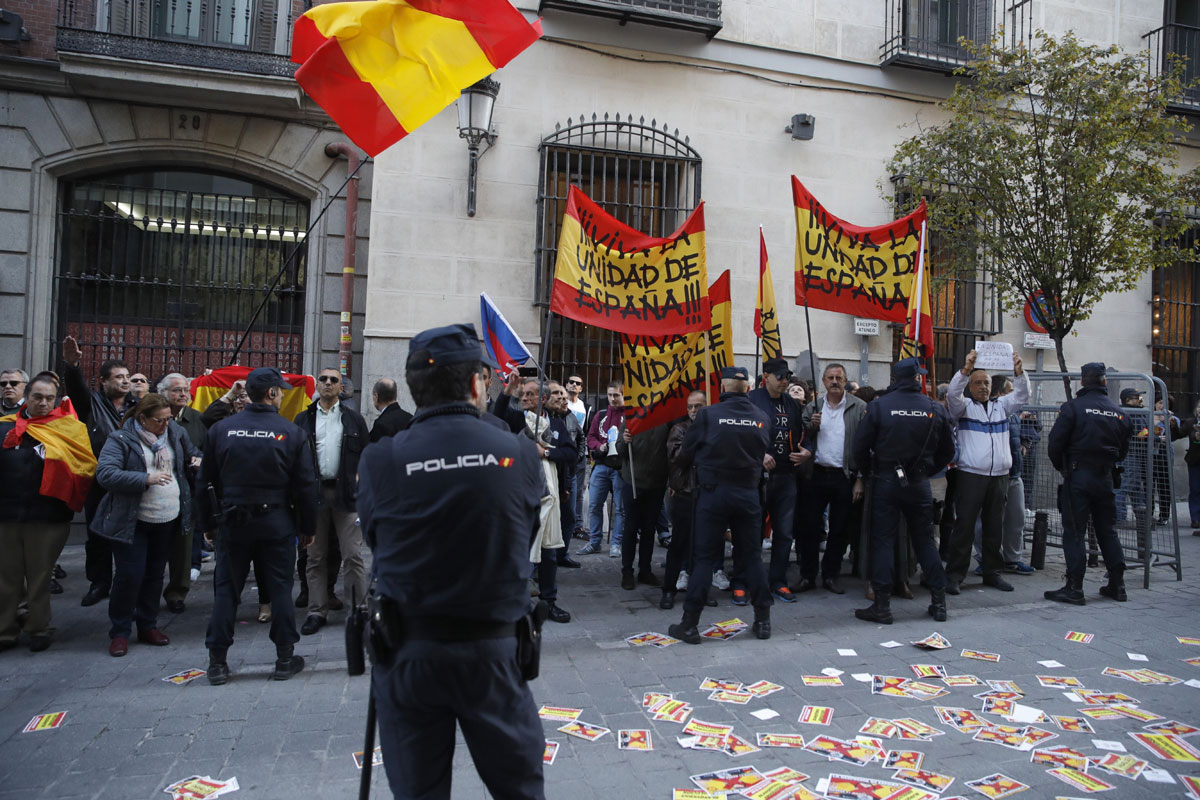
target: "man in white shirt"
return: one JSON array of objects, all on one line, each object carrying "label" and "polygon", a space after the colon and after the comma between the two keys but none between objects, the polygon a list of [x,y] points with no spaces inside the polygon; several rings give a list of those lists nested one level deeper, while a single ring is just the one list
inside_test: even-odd
[{"label": "man in white shirt", "polygon": [[326,368],[321,371],[317,379],[318,399],[296,418],[295,423],[309,433],[310,449],[318,476],[323,501],[319,508],[314,542],[307,550],[306,574],[309,591],[309,614],[301,628],[301,634],[312,635],[325,624],[330,605],[327,570],[331,536],[336,536],[344,571],[344,595],[348,601],[357,602],[365,597],[367,583],[362,556],[362,535],[356,520],[357,472],[359,458],[369,436],[363,417],[338,399],[342,389],[341,373],[336,369]]}]

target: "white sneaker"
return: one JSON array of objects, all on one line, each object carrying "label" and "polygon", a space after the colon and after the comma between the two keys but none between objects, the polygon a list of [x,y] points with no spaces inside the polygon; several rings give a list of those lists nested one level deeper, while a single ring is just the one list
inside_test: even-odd
[{"label": "white sneaker", "polygon": [[688,574],[686,570],[681,570],[676,583],[676,590],[682,591],[687,589],[688,581]]},{"label": "white sneaker", "polygon": [[610,558],[620,558],[622,553],[620,544],[610,546],[609,554]]},{"label": "white sneaker", "polygon": [[713,574],[712,585],[715,589],[722,591],[729,589],[730,585],[730,582],[723,570],[718,570]]},{"label": "white sneaker", "polygon": [[201,570],[197,568],[192,568],[190,571],[190,578],[193,583],[198,580],[201,574]]},{"label": "white sneaker", "polygon": [[765,539],[762,544],[762,551],[767,552],[771,551],[772,547],[772,539]]}]

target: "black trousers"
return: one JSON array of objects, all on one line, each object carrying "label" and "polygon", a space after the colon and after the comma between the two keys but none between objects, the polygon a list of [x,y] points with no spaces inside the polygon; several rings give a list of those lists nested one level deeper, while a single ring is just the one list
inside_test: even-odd
[{"label": "black trousers", "polygon": [[933,536],[932,496],[928,480],[923,478],[902,487],[893,473],[885,473],[874,478],[870,537],[871,547],[871,580],[875,591],[891,592],[895,584],[894,565],[896,540],[901,516],[905,521],[909,536],[930,589],[938,590],[946,587],[946,576]]},{"label": "black trousers", "polygon": [[767,481],[765,493],[766,515],[770,520],[772,535],[772,544],[768,575],[769,588],[773,590],[787,585],[787,573],[793,540],[794,520],[797,508],[797,484],[792,470],[786,472],[772,473]]},{"label": "black trousers", "polygon": [[491,797],[501,800],[541,800],[545,799],[542,758],[545,738],[532,694],[518,672],[515,638],[449,643],[418,640],[407,640],[392,657],[372,668],[372,685],[377,706],[381,749],[390,788],[396,800],[450,800],[451,782],[457,723],[477,770]]},{"label": "black trousers", "polygon": [[87,525],[85,545],[85,575],[91,585],[106,591],[110,590],[113,582],[113,553],[110,540],[92,532],[91,525],[104,493],[98,484],[94,484],[85,502],[85,518]]},{"label": "black trousers", "polygon": [[663,587],[665,591],[675,594],[680,571],[685,569],[689,571],[689,582],[692,563],[694,510],[695,496],[690,493],[673,495],[671,505],[672,536],[668,549]]},{"label": "black trousers", "polygon": [[1004,513],[1007,502],[1008,475],[989,476],[966,472],[959,468],[956,480],[955,495],[956,521],[949,549],[945,571],[949,580],[961,582],[969,570],[976,521],[982,519],[982,573],[985,578],[999,574],[1003,566],[1001,551]]},{"label": "black trousers", "polygon": [[133,540],[129,542],[110,541],[115,564],[115,574],[112,582],[108,610],[111,625],[109,638],[130,637],[133,622],[137,622],[138,629],[142,634],[156,627],[162,589],[164,571],[174,539],[180,535],[180,519],[164,523],[136,522]]},{"label": "black trousers", "polygon": [[536,572],[540,599],[552,604],[557,598],[557,580],[558,558],[559,554],[565,551],[566,547],[554,549],[541,548],[541,561],[536,566]]},{"label": "black trousers", "polygon": [[1063,545],[1067,574],[1082,578],[1085,572],[1087,559],[1085,540],[1089,519],[1093,525],[1106,568],[1112,570],[1125,567],[1123,551],[1114,527],[1116,515],[1115,498],[1111,474],[1109,470],[1077,469],[1066,475],[1064,483],[1060,488],[1059,503],[1063,524]]},{"label": "black trousers", "polygon": [[639,488],[635,499],[633,486],[626,481],[623,488],[625,517],[622,542],[622,572],[633,572],[635,550],[638,558],[638,574],[651,573],[655,536],[659,517],[662,507],[665,488]]},{"label": "black trousers", "polygon": [[233,644],[237,609],[251,564],[257,559],[261,570],[258,574],[260,598],[272,603],[274,609],[269,636],[278,647],[293,645],[300,639],[294,616],[290,611],[294,581],[293,565],[296,558],[296,531],[290,512],[281,508],[268,511],[240,524],[221,526],[215,545],[214,603],[206,637],[206,646],[210,649],[227,649]]},{"label": "black trousers", "polygon": [[[853,485],[841,469],[814,465],[813,472],[805,486],[801,504],[806,523],[797,544],[801,579],[816,580],[819,571],[823,579],[838,578],[847,544],[845,536],[851,506]],[[829,528],[824,557],[820,555],[821,532],[824,528],[824,515],[827,507],[829,515]]]},{"label": "black trousers", "polygon": [[715,564],[723,557],[725,529],[732,531],[734,549],[735,569],[744,579],[754,608],[769,608],[774,601],[767,587],[761,556],[761,507],[757,488],[705,485],[700,487],[694,522],[693,570],[690,574],[684,609],[698,615],[705,606]]}]

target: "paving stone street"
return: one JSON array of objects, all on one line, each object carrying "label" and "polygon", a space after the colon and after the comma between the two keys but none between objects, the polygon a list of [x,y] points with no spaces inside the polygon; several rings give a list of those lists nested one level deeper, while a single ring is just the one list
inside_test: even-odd
[{"label": "paving stone street", "polygon": [[[1083,716],[1062,688],[1042,687],[1035,675],[1074,677],[1087,689],[1128,694],[1155,715],[1200,727],[1200,690],[1190,684],[1146,685],[1100,673],[1106,668],[1155,670],[1185,680],[1200,678],[1200,667],[1182,661],[1200,653],[1175,637],[1200,637],[1200,581],[1190,567],[1200,556],[1200,541],[1184,529],[1184,581],[1177,582],[1171,569],[1156,567],[1150,590],[1141,587],[1140,573],[1129,573],[1129,602],[1120,604],[1098,597],[1102,568],[1088,571],[1086,608],[1045,603],[1041,592],[1062,584],[1061,556],[1051,549],[1046,570],[1031,577],[1009,576],[1017,591],[1003,594],[970,577],[961,596],[949,598],[950,621],[936,625],[925,613],[927,594],[892,601],[897,624],[882,626],[856,621],[851,610],[865,605],[861,581],[844,577],[844,597],[817,589],[792,606],[775,605],[773,638],[759,642],[747,631],[726,641],[631,648],[623,639],[646,630],[664,633],[680,612],[657,609],[658,589],[622,591],[616,562],[602,555],[581,558],[582,570],[560,570],[560,604],[574,615],[569,625],[548,624],[541,676],[532,686],[537,703],[581,709],[580,720],[612,730],[594,743],[557,731],[562,722],[543,722],[547,739],[559,742],[556,759],[545,771],[548,798],[672,798],[672,789],[695,789],[688,776],[751,764],[761,772],[788,766],[810,776],[803,784],[813,793],[830,772],[870,779],[893,779],[878,761],[864,766],[835,762],[802,749],[766,748],[740,756],[680,747],[681,724],[654,720],[640,708],[644,692],[669,692],[693,706],[692,719],[727,725],[752,745],[763,732],[852,739],[869,718],[913,718],[942,732],[931,740],[884,739],[885,748],[921,751],[923,769],[955,778],[942,796],[983,796],[965,783],[997,772],[1031,787],[1021,797],[1082,796],[1083,790],[1059,781],[1026,752],[976,740],[939,720],[935,705],[980,711],[987,686],[951,686],[948,695],[927,701],[874,694],[854,673],[917,679],[911,664],[944,665],[947,674],[1016,682],[1025,696],[1017,701],[1051,715]],[[65,593],[53,599],[58,638],[49,651],[34,654],[23,646],[0,655],[0,798],[156,798],[170,782],[197,774],[240,781],[235,798],[356,797],[359,775],[351,754],[362,749],[368,681],[346,676],[341,616],[296,647],[310,665],[289,683],[267,680],[275,656],[264,625],[257,624],[254,590],[248,586],[229,663],[235,676],[225,687],[210,687],[203,678],[179,687],[162,678],[207,663],[202,640],[211,604],[211,563],[180,616],[163,611],[160,625],[173,641],[167,648],[133,644],[125,658],[108,657],[106,605],[83,609],[83,547],[73,538],[63,555]],[[1200,763],[1163,761],[1129,736],[1148,723],[1122,716],[1088,720],[1095,734],[1063,731],[1051,720],[1034,726],[1058,735],[1038,747],[1068,746],[1090,757],[1108,754],[1092,740],[1119,742],[1130,754],[1172,774],[1171,784],[1118,777],[1092,766],[1087,773],[1115,786],[1107,798],[1190,797],[1178,776],[1200,775]],[[741,705],[715,702],[698,686],[706,678],[779,683],[784,689]],[[460,740],[455,757],[454,798],[488,797]],[[653,752],[618,750],[618,729],[651,730]],[[728,593],[718,593],[721,607],[706,610],[701,624],[737,617],[751,622],[753,610],[731,606]],[[64,711],[67,717],[57,729],[21,732],[35,715]],[[805,705],[833,708],[828,726],[797,721]],[[908,644],[937,631],[951,642],[949,650],[925,651]],[[818,676],[829,668],[840,671],[841,686],[805,686],[801,676]],[[962,649],[1000,654],[996,664],[959,656]],[[381,768],[374,776],[374,796],[389,797]],[[1066,640],[1071,631],[1094,635],[1087,644]],[[762,721],[751,712],[772,708],[780,716]],[[990,723],[1009,724],[995,714],[983,714]],[[1200,748],[1200,734],[1183,739]]]}]

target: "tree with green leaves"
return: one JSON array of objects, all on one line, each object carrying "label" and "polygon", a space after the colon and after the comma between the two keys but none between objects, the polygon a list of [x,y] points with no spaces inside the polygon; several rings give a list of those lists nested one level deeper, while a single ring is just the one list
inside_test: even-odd
[{"label": "tree with green leaves", "polygon": [[929,226],[939,237],[938,267],[942,275],[975,271],[981,263],[991,272],[1001,308],[1011,312],[1040,290],[1050,310],[1043,323],[1055,343],[1060,370],[1067,372],[1062,342],[1106,294],[1131,290],[1148,270],[1177,261],[1180,236],[1186,229],[1185,208],[1196,201],[1196,174],[1180,174],[1175,143],[1190,126],[1168,110],[1171,99],[1181,96],[1182,65],[1152,76],[1145,52],[1133,57],[1113,47],[1086,46],[1070,34],[1059,40],[1039,31],[1029,47],[1005,48],[998,40],[983,48],[966,43],[975,57],[956,73],[960,82],[942,106],[946,119],[899,144],[889,167],[911,187],[914,204],[922,195],[929,199]]}]

